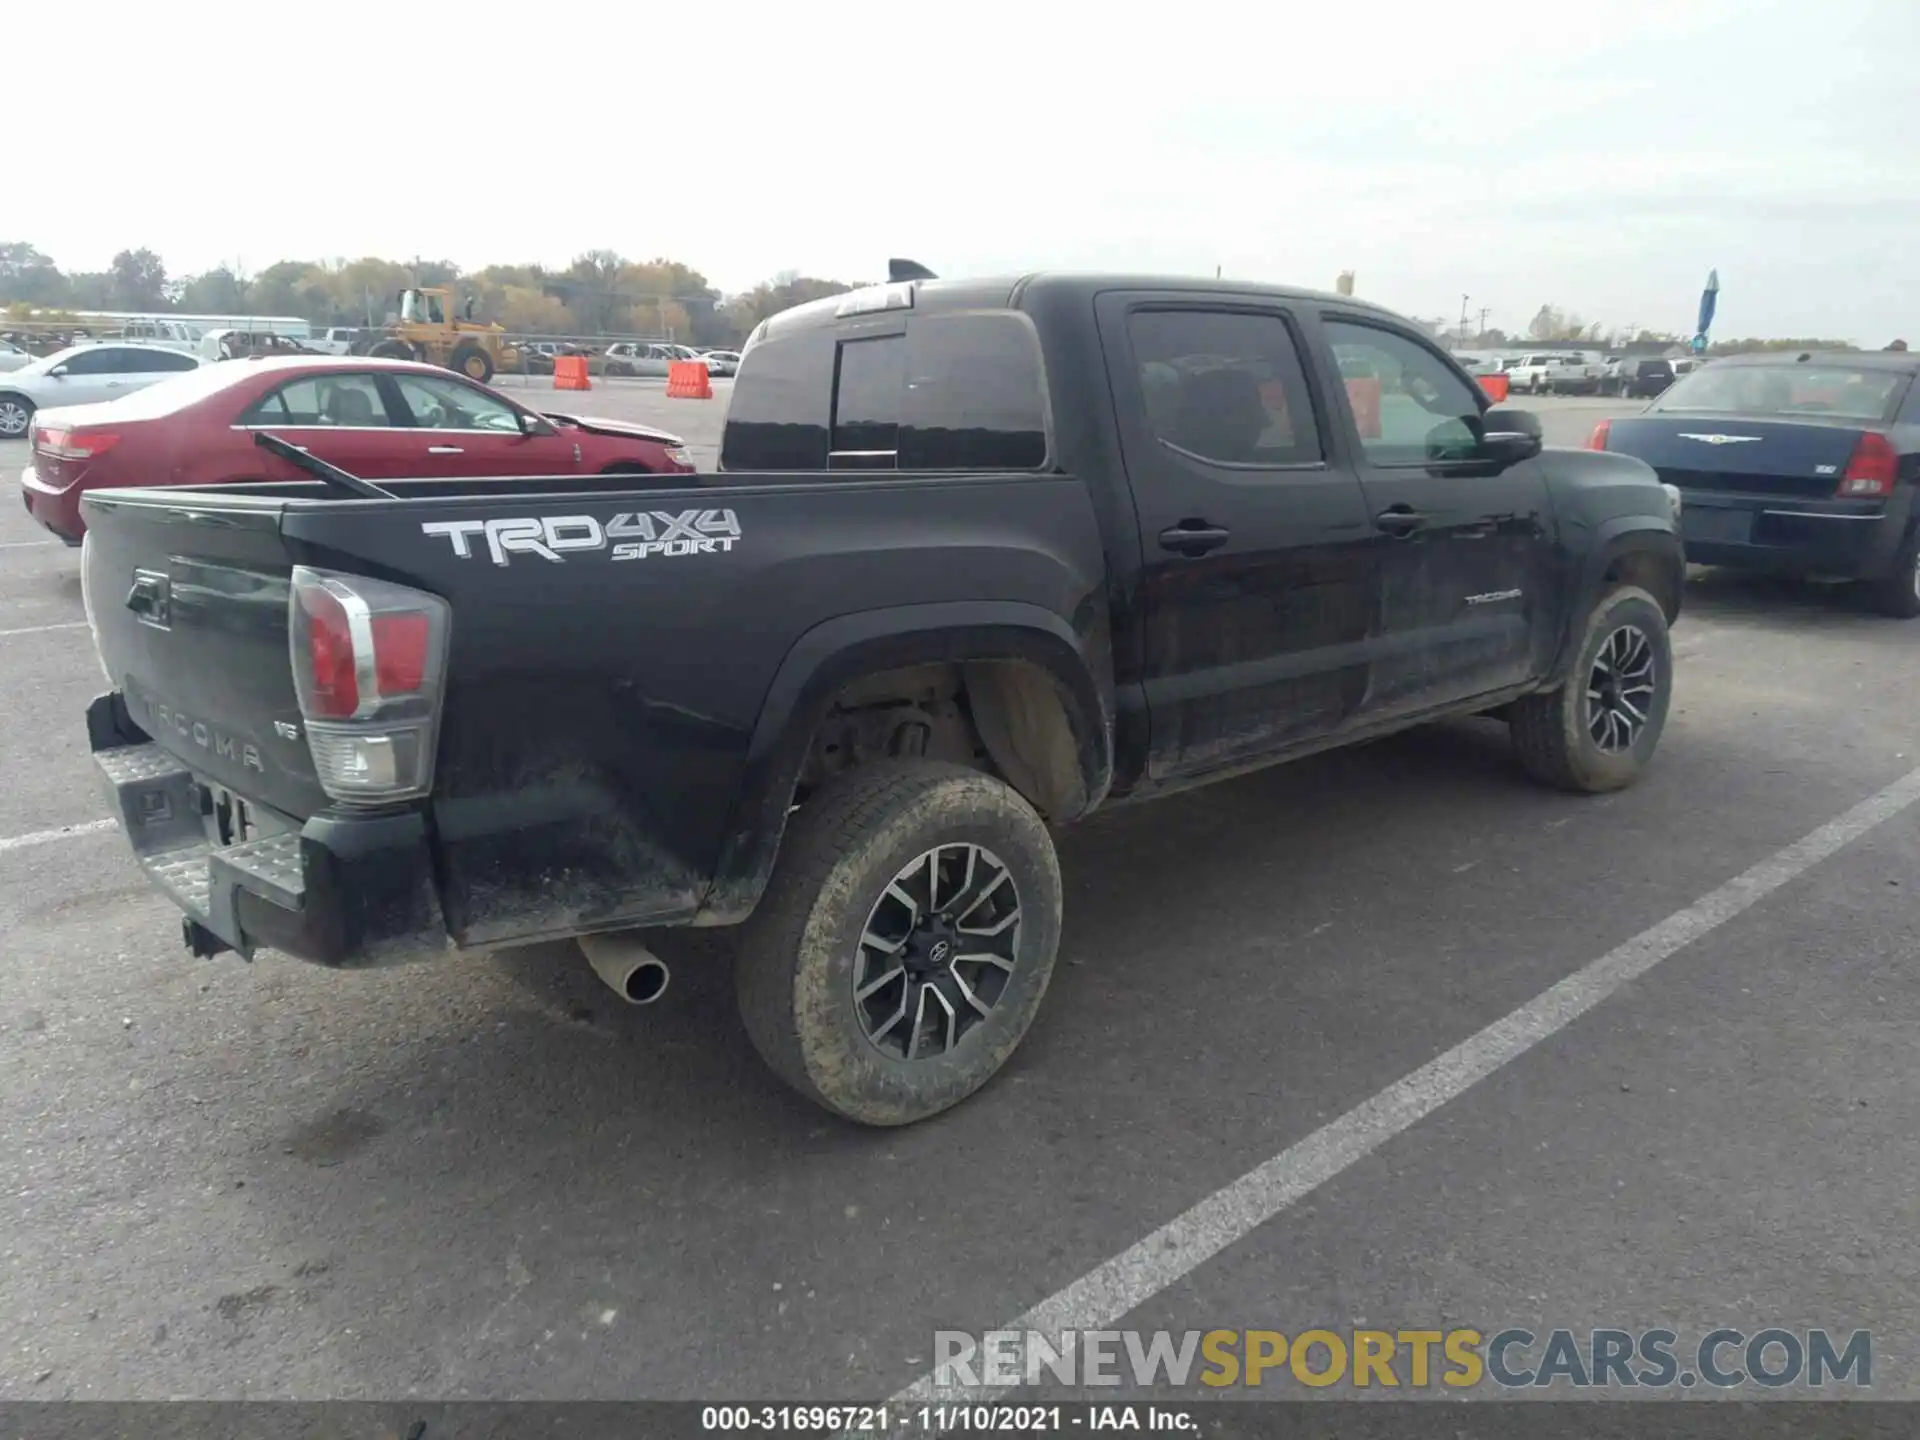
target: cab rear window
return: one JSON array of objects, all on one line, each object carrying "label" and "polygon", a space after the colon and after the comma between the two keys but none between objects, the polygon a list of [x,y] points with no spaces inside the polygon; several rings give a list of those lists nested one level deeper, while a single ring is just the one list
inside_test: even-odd
[{"label": "cab rear window", "polygon": [[730,406],[721,455],[721,470],[865,471],[1028,470],[1044,466],[1048,453],[1044,383],[1037,338],[1025,318],[1009,311],[917,316],[866,327],[820,327],[762,341],[743,358]]}]

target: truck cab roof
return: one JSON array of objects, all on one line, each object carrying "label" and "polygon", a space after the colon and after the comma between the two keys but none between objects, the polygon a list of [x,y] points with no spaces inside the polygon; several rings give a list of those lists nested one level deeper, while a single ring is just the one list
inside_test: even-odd
[{"label": "truck cab roof", "polygon": [[1321,302],[1401,320],[1398,314],[1366,300],[1308,288],[1258,284],[1203,277],[1125,273],[1048,271],[998,277],[901,281],[865,287],[802,304],[764,320],[748,343],[890,310],[932,313],[1024,308],[1028,299],[1095,295],[1114,290],[1271,297],[1280,300]]}]

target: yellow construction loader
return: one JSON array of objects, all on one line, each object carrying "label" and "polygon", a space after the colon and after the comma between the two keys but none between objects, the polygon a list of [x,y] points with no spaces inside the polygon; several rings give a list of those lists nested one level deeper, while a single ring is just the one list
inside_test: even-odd
[{"label": "yellow construction loader", "polygon": [[465,314],[456,316],[454,294],[447,288],[423,287],[400,291],[397,323],[389,324],[365,353],[375,357],[419,360],[458,372],[476,381],[486,382],[503,366],[513,363],[513,348],[503,340],[504,328],[471,320],[472,301],[468,300]]}]

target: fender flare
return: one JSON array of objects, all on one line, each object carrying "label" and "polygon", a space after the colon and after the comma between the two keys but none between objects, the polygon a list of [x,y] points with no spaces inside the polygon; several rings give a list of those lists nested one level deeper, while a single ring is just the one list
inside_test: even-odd
[{"label": "fender flare", "polygon": [[773,677],[761,706],[711,882],[694,925],[734,925],[750,915],[770,877],[811,740],[835,697],[861,676],[918,664],[1018,660],[1038,667],[1054,681],[1072,730],[1087,800],[1080,814],[1097,807],[1112,781],[1113,702],[1104,626],[1084,642],[1066,619],[1040,606],[1017,602],[949,602],[855,612],[822,622],[796,639]]},{"label": "fender flare", "polygon": [[1673,607],[1668,622],[1678,619],[1685,580],[1686,565],[1682,541],[1673,527],[1646,516],[1619,516],[1601,523],[1580,567],[1569,600],[1552,672],[1556,684],[1565,678],[1589,615],[1604,586],[1607,570],[1623,555],[1634,552],[1649,553],[1672,567]]}]

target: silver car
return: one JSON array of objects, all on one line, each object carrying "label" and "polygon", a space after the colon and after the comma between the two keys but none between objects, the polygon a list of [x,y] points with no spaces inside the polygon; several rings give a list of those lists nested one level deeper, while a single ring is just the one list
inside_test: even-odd
[{"label": "silver car", "polygon": [[606,357],[608,373],[648,377],[666,377],[671,363],[694,357],[686,347],[666,342],[617,342],[607,348]]},{"label": "silver car", "polygon": [[199,368],[201,361],[192,355],[156,345],[140,345],[105,342],[68,348],[0,375],[0,440],[27,437],[37,410],[88,404],[113,399],[182,372]]},{"label": "silver car", "polygon": [[27,351],[10,341],[0,339],[0,374],[19,370],[32,362],[34,357]]}]

